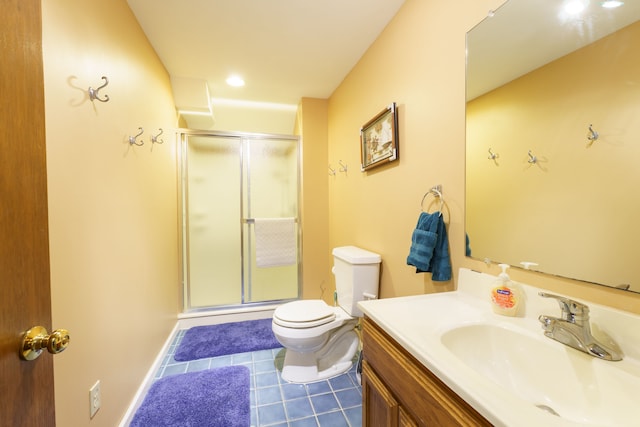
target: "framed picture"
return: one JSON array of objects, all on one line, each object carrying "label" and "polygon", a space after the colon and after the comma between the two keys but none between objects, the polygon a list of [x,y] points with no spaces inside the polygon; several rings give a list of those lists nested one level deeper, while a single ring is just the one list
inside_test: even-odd
[{"label": "framed picture", "polygon": [[395,103],[392,103],[368,122],[361,129],[361,170],[365,171],[369,169],[398,159],[398,122]]}]

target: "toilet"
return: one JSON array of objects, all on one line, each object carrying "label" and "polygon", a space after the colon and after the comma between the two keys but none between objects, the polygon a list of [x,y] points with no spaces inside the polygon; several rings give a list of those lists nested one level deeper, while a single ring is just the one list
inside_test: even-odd
[{"label": "toilet", "polygon": [[359,347],[359,338],[354,329],[363,313],[356,307],[359,301],[377,298],[381,255],[353,246],[333,248],[334,265],[332,271],[335,276],[337,297],[337,306],[330,306],[320,299],[292,301],[275,309],[272,321],[272,329],[276,338],[286,350],[282,372],[282,379],[294,383],[307,383],[327,379],[347,372],[352,366],[354,357]]}]

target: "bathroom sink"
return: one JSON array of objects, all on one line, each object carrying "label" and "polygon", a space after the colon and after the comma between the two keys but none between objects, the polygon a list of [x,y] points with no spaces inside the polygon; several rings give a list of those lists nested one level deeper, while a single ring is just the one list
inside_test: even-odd
[{"label": "bathroom sink", "polygon": [[440,337],[441,344],[469,369],[475,374],[479,375],[508,391],[511,395],[540,409],[563,419],[583,425],[625,425],[633,418],[637,408],[637,394],[640,389],[640,367],[632,361],[612,362],[600,360],[544,337],[539,327],[535,330],[518,326],[514,323],[502,322],[498,318],[495,322],[458,325],[444,331]]},{"label": "bathroom sink", "polygon": [[492,312],[489,296],[495,282],[495,276],[460,268],[457,291],[367,301],[358,303],[364,313],[445,384],[496,427],[638,427],[640,423],[637,412],[640,383],[640,316],[590,302],[590,324],[594,337],[606,344],[616,342],[623,357],[622,361],[608,361],[596,358],[545,336],[539,318],[541,314],[555,316],[560,314],[558,302],[539,296],[540,289],[522,283],[524,305],[518,317],[505,317]]}]

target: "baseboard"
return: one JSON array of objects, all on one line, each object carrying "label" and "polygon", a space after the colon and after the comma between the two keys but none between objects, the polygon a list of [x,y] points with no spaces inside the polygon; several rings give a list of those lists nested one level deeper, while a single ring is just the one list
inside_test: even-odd
[{"label": "baseboard", "polygon": [[196,326],[200,326],[216,324],[268,318],[272,318],[274,312],[278,305],[266,305],[264,306],[254,307],[250,308],[230,309],[210,311],[205,311],[190,313],[185,313],[179,314],[178,319],[179,329],[187,329]]},{"label": "baseboard", "polygon": [[154,362],[148,371],[142,383],[138,389],[130,405],[122,419],[118,427],[128,427],[131,422],[136,411],[143,401],[153,382],[155,374],[162,364],[163,360],[175,338],[180,329],[179,322],[177,322],[154,361]]}]

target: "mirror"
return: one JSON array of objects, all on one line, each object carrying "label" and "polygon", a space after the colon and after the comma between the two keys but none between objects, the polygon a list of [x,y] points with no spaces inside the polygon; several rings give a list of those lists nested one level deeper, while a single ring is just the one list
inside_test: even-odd
[{"label": "mirror", "polygon": [[[604,1],[509,0],[467,34],[466,232],[469,239],[470,256],[480,260],[505,263],[563,277],[640,292],[640,274],[635,256],[640,239],[640,199],[637,186],[640,181],[640,115],[640,59],[637,54],[640,43],[640,2],[628,0],[617,8],[605,8]],[[572,13],[563,6],[583,7],[582,12]]]}]

